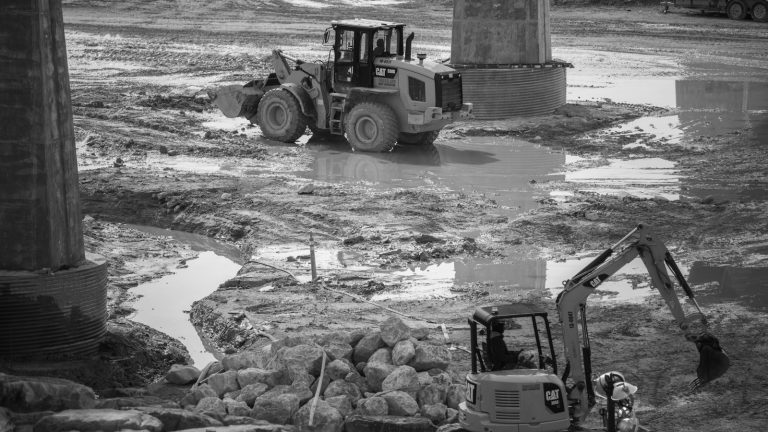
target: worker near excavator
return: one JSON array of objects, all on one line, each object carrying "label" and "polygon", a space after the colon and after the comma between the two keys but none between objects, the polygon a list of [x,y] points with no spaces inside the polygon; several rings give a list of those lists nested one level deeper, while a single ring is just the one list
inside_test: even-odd
[{"label": "worker near excavator", "polygon": [[[595,381],[597,390],[603,393],[598,392],[597,395],[606,399],[610,398],[613,402],[615,420],[617,432],[636,432],[639,428],[639,423],[633,411],[634,401],[634,395],[637,391],[637,387],[627,382],[622,374],[616,371],[612,371],[600,375]],[[605,422],[607,417],[607,412],[601,412]]]},{"label": "worker near excavator", "polygon": [[495,371],[500,370],[514,369],[517,365],[520,351],[510,351],[504,339],[504,332],[505,326],[504,322],[496,322],[492,325],[489,343],[489,350],[491,366],[491,370]]}]

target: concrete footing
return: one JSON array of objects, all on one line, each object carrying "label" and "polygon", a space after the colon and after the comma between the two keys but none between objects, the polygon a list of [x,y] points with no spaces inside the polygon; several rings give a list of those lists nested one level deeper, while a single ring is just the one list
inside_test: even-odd
[{"label": "concrete footing", "polygon": [[0,359],[13,362],[29,359],[44,360],[67,359],[95,355],[105,333],[106,313],[106,296],[107,266],[103,257],[93,254],[86,254],[87,262],[79,267],[54,272],[40,271],[0,271]]}]

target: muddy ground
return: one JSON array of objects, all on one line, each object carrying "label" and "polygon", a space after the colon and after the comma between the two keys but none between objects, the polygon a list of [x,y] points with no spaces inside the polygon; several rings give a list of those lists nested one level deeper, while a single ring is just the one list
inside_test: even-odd
[{"label": "muddy ground", "polygon": [[[678,200],[588,192],[583,184],[564,181],[532,182],[538,204],[531,211],[511,212],[488,194],[433,185],[383,188],[369,182],[334,182],[308,178],[317,146],[335,146],[338,152],[351,152],[347,144],[319,142],[308,135],[292,146],[260,139],[256,129],[245,125],[209,126],[224,119],[207,98],[206,91],[219,85],[245,82],[269,71],[263,59],[276,47],[308,61],[326,58],[320,35],[333,18],[369,17],[408,22],[417,35],[414,46],[435,59],[450,56],[450,1],[392,2],[172,1],[116,2],[75,0],[64,2],[87,248],[108,257],[110,310],[113,318],[131,316],[131,287],[173,271],[198,253],[185,244],[135,230],[122,224],[148,225],[206,235],[238,248],[243,262],[263,248],[284,244],[307,244],[310,233],[320,242],[381,270],[470,258],[497,260],[516,255],[557,260],[605,249],[640,222],[650,225],[684,267],[697,262],[731,270],[737,280],[764,275],[768,253],[765,150],[768,133],[767,117],[758,115],[728,131],[702,128],[703,133],[670,143],[641,131],[629,134],[609,128],[642,117],[675,115],[675,107],[574,100],[551,116],[504,121],[458,123],[445,129],[435,146],[482,136],[523,139],[581,158],[564,170],[605,165],[609,159],[660,157],[672,162],[681,180]],[[723,279],[693,284],[710,318],[712,332],[720,337],[733,362],[728,374],[695,393],[686,393],[698,357],[693,346],[685,342],[658,295],[633,304],[599,303],[589,308],[594,371],[620,370],[639,388],[637,408],[641,424],[658,431],[758,431],[766,422],[768,382],[764,368],[766,353],[765,283],[747,282],[763,292],[722,297]],[[768,83],[768,25],[676,10],[663,16],[656,7],[627,3],[620,6],[553,6],[551,13],[553,54],[576,65],[568,71],[569,87],[590,89],[615,80],[680,78]],[[321,273],[322,283],[311,284],[282,279],[272,284],[274,291],[222,289],[197,305],[220,331],[211,337],[224,352],[269,342],[265,335],[224,330],[237,324],[229,318],[243,312],[257,330],[275,337],[374,326],[391,313],[342,293],[365,297],[399,289],[396,282],[342,269]],[[456,344],[467,346],[466,319],[477,305],[522,300],[537,302],[554,314],[551,291],[497,292],[477,283],[454,287],[453,298],[379,302],[408,316],[413,325],[429,325],[439,339],[438,323],[446,323]],[[456,371],[467,370],[469,355],[454,350]],[[306,274],[308,263],[266,263]],[[311,183],[311,194],[297,193]],[[553,200],[554,190],[569,192]]]}]

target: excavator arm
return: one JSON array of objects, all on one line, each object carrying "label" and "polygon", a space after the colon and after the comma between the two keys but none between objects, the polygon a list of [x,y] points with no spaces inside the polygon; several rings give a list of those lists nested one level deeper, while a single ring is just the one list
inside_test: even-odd
[{"label": "excavator arm", "polygon": [[[569,374],[572,385],[567,385],[569,402],[573,408],[572,418],[577,421],[585,418],[595,403],[595,394],[592,386],[591,353],[586,317],[586,300],[603,282],[627,264],[639,256],[647,269],[653,285],[663,297],[673,316],[688,340],[695,343],[700,353],[700,359],[696,380],[691,384],[696,387],[721,376],[729,367],[729,360],[715,337],[706,332],[707,322],[678,266],[665,246],[651,235],[643,225],[639,225],[613,246],[602,253],[571,279],[565,282],[564,289],[557,297],[557,308],[562,326],[565,349],[566,365],[563,381],[568,383]],[[678,283],[698,311],[688,315],[684,312],[667,269],[671,271]]]}]

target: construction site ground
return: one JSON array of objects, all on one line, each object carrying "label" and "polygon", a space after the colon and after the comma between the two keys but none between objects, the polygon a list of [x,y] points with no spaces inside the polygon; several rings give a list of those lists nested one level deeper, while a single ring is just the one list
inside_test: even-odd
[{"label": "construction site ground", "polygon": [[[110,319],[133,316],[134,288],[189,265],[202,251],[225,250],[240,264],[252,259],[292,272],[300,281],[271,283],[268,290],[219,290],[207,298],[219,317],[244,313],[256,330],[275,337],[375,326],[393,312],[341,293],[347,292],[404,314],[406,323],[429,326],[440,339],[444,322],[454,344],[468,346],[467,320],[476,306],[524,300],[537,303],[553,314],[557,283],[552,278],[507,276],[504,284],[457,276],[461,266],[464,273],[513,262],[548,268],[600,253],[639,223],[646,223],[671,251],[687,276],[696,268],[693,290],[733,363],[726,375],[695,392],[686,391],[699,359],[694,345],[686,342],[658,294],[625,300],[607,287],[588,305],[594,372],[619,370],[638,388],[636,408],[641,424],[653,431],[743,431],[764,429],[768,407],[766,308],[768,304],[768,172],[766,168],[768,59],[768,25],[677,9],[662,15],[657,7],[625,3],[619,6],[553,5],[551,12],[552,56],[568,62],[569,103],[552,115],[499,121],[463,122],[446,127],[433,148],[398,147],[389,155],[354,154],[343,140],[326,141],[306,135],[293,145],[259,138],[258,127],[224,117],[209,101],[206,90],[266,76],[270,68],[265,59],[275,47],[306,61],[327,60],[329,47],[322,45],[322,34],[333,19],[360,17],[406,22],[415,33],[414,50],[436,60],[450,57],[452,8],[450,1],[217,0],[117,2],[89,0],[63,1],[87,249],[108,258]],[[556,164],[543,174],[519,174],[526,164],[510,162],[509,171],[486,169],[503,158],[516,159],[510,148],[536,152]],[[413,291],[414,275],[447,265],[457,273],[440,295]],[[703,95],[721,86],[727,94],[706,106],[680,106],[687,90]],[[322,283],[309,283],[309,234],[316,240],[318,257],[331,256],[318,269]],[[150,233],[147,226],[197,234],[216,240],[215,246]],[[650,284],[641,270],[615,277],[630,288],[645,289]],[[454,349],[455,370],[468,370],[469,356]],[[655,103],[660,83],[679,103]],[[521,180],[503,191],[489,187],[509,175]],[[636,177],[625,175],[638,167],[633,162],[651,164]],[[233,344],[212,349],[238,350]]]}]

